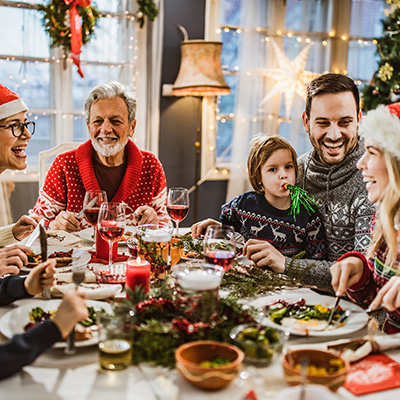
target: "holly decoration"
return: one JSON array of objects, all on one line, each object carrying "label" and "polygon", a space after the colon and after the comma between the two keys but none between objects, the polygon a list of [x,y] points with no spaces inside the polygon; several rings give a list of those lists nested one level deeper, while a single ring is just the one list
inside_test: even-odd
[{"label": "holly decoration", "polygon": [[297,186],[291,185],[286,183],[284,186],[285,189],[289,190],[291,199],[291,208],[290,213],[293,217],[296,222],[296,217],[299,213],[301,203],[306,209],[309,214],[315,211],[312,206],[312,204],[318,206],[318,203],[314,196],[310,195],[303,189]]},{"label": "holly decoration", "polygon": [[369,85],[365,86],[362,93],[362,107],[364,112],[374,109],[381,104],[387,105],[399,101],[400,75],[400,0],[387,0],[386,2],[392,6],[386,18],[381,21],[383,26],[383,36],[375,39],[377,42],[377,54],[380,58],[378,69],[375,73],[373,78]]},{"label": "holly decoration", "polygon": [[154,21],[157,16],[159,12],[153,0],[137,0],[137,3],[139,7],[138,10],[137,17],[139,24],[140,27],[142,28],[144,25],[146,15],[149,19],[149,20]]}]

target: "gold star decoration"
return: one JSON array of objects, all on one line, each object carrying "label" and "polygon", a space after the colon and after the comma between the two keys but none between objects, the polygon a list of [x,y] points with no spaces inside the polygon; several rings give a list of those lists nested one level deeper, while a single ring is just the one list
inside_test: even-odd
[{"label": "gold star decoration", "polygon": [[259,71],[264,75],[271,78],[277,82],[272,89],[263,99],[260,103],[260,106],[262,106],[275,95],[284,93],[285,101],[286,117],[289,118],[293,102],[294,96],[296,93],[305,100],[306,94],[306,84],[318,76],[319,74],[309,71],[304,70],[308,57],[311,45],[309,44],[292,60],[285,56],[283,52],[271,37],[271,41],[278,64],[278,68],[270,68]]}]

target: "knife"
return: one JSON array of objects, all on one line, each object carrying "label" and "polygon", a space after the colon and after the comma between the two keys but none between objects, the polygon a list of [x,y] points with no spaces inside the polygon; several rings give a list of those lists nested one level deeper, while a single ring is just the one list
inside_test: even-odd
[{"label": "knife", "polygon": [[77,215],[76,218],[80,220],[84,215],[85,208],[86,209],[88,209],[94,206],[98,200],[98,198],[97,196],[91,200]]},{"label": "knife", "polygon": [[[47,261],[47,251],[48,253],[47,244],[47,234],[43,226],[39,224],[40,234],[41,256],[42,263],[43,262]],[[49,300],[51,297],[51,293],[49,288],[45,288],[43,293],[46,300]]]},{"label": "knife", "polygon": [[40,226],[43,226],[44,224],[44,219],[41,219],[37,225],[32,233],[27,237],[21,241],[21,244],[27,246],[27,247],[31,247],[33,243],[39,235],[40,230]]},{"label": "knife", "polygon": [[333,317],[336,312],[339,305],[340,299],[340,297],[337,297],[336,300],[334,307],[332,309],[328,319],[327,324],[324,330],[326,330],[328,328],[332,321]]}]

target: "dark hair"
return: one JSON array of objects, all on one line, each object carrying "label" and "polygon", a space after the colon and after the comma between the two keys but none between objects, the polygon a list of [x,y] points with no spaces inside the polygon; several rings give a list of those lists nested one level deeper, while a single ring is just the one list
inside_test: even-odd
[{"label": "dark hair", "polygon": [[320,95],[331,93],[339,93],[348,91],[352,92],[356,103],[357,115],[359,114],[360,106],[360,99],[359,90],[353,79],[347,76],[340,74],[328,73],[319,76],[310,82],[307,87],[306,103],[306,107],[305,111],[308,118],[310,118],[310,115],[312,99]]},{"label": "dark hair", "polygon": [[265,192],[261,182],[261,171],[262,167],[271,155],[277,150],[282,149],[286,149],[290,151],[292,155],[296,178],[298,173],[297,154],[295,150],[286,139],[278,135],[263,135],[253,138],[251,142],[250,141],[251,146],[247,161],[247,165],[249,180],[253,188],[257,193],[262,194]]}]

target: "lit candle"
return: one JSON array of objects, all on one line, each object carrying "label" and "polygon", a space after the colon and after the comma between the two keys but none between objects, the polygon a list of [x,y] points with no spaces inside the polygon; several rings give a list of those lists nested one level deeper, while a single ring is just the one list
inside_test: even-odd
[{"label": "lit candle", "polygon": [[212,290],[217,288],[220,284],[221,280],[221,276],[209,273],[206,271],[196,270],[192,270],[178,278],[178,282],[180,286],[184,289],[195,290]]},{"label": "lit candle", "polygon": [[[126,277],[125,282],[126,288],[130,288],[134,292],[137,286],[142,286],[147,294],[150,286],[150,264],[147,260],[143,260],[139,257],[136,258],[138,259],[129,261],[126,264]],[[128,294],[127,292],[127,297],[129,297]]]}]

